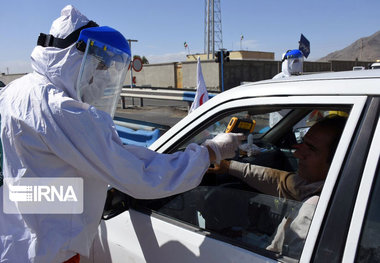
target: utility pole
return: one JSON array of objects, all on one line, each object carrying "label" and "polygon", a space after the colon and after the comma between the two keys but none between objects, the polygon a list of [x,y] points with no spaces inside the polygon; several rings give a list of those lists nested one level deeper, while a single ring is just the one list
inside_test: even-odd
[{"label": "utility pole", "polygon": [[130,68],[131,86],[131,90],[133,87],[133,69],[132,65],[133,61],[132,46],[132,42],[138,42],[138,40],[129,39],[127,40],[128,42],[130,47],[131,55]]},{"label": "utility pole", "polygon": [[[132,42],[138,42],[138,40],[131,39],[127,39],[128,42],[130,47],[131,55],[130,66],[129,64],[130,70],[130,88],[133,89],[133,59],[132,46]],[[125,104],[124,97],[122,97],[123,103],[122,101],[123,109]],[[132,99],[132,105],[134,105],[134,98],[130,98]],[[142,105],[142,98],[140,98],[140,105]]]},{"label": "utility pole", "polygon": [[225,91],[224,90],[224,63],[230,61],[229,54],[230,56],[230,52],[224,49],[220,49],[220,51],[218,51],[215,53],[216,59],[215,57],[215,62],[220,63],[220,68],[219,66],[221,73],[220,72],[221,83],[221,92]]}]

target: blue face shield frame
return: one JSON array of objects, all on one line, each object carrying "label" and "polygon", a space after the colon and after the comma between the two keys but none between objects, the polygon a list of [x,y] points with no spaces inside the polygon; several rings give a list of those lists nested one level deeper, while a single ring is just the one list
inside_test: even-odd
[{"label": "blue face shield frame", "polygon": [[84,51],[89,39],[96,40],[91,44],[96,45],[103,50],[105,45],[106,49],[116,54],[120,52],[120,51],[125,53],[131,57],[131,53],[129,45],[127,41],[121,33],[114,29],[106,26],[101,27],[95,27],[83,29],[80,33],[78,40],[77,47],[79,50]]}]

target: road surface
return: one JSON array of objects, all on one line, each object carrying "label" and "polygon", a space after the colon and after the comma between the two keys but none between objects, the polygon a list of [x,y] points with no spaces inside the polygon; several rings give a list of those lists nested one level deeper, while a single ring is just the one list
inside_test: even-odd
[{"label": "road surface", "polygon": [[131,101],[126,103],[127,107],[123,109],[119,106],[116,110],[115,117],[118,117],[142,121],[149,122],[171,127],[173,126],[184,117],[187,115],[187,104],[180,102],[175,102],[163,100],[150,100],[144,99],[144,106],[142,107],[136,105],[132,105]]}]

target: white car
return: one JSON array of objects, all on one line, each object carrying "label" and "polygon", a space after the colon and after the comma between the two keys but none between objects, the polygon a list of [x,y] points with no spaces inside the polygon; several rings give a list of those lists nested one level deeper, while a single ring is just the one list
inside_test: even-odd
[{"label": "white car", "polygon": [[376,63],[371,64],[371,69],[380,69],[380,62],[376,62]]},{"label": "white car", "polygon": [[363,66],[354,66],[353,69],[354,71],[359,70],[365,70],[365,67]]},{"label": "white car", "polygon": [[201,143],[208,138],[225,131],[232,118],[239,120],[247,119],[256,121],[253,138],[258,150],[249,157],[242,151],[234,158],[241,161],[292,171],[297,171],[297,161],[292,155],[292,146],[317,119],[328,114],[347,116],[347,121],[332,162],[306,237],[295,254],[289,255],[285,243],[281,254],[266,249],[282,219],[292,213],[296,213],[302,203],[262,194],[227,174],[219,175],[206,174],[200,186],[185,193],[157,200],[138,200],[110,188],[103,218],[100,223],[99,232],[93,245],[90,259],[82,258],[81,262],[263,262],[372,262],[380,261],[380,182],[379,178],[380,130],[379,120],[380,102],[380,76],[377,71],[365,70],[302,76],[287,79],[262,81],[248,84],[226,91],[214,97],[161,136],[150,148],[161,153],[171,153],[183,149],[191,142]]}]

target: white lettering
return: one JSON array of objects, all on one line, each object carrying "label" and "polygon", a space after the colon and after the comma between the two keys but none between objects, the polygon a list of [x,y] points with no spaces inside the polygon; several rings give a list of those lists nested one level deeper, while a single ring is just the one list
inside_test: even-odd
[{"label": "white lettering", "polygon": [[37,186],[33,186],[33,201],[37,201],[37,197],[38,198],[37,196],[37,191],[38,193],[37,188]]},{"label": "white lettering", "polygon": [[33,187],[34,191],[33,196],[34,197],[33,201],[38,202],[44,201],[41,199],[43,198],[49,202],[53,202],[57,200],[57,201],[64,202],[77,202],[78,200],[73,187],[72,186],[68,186],[65,192],[63,186],[59,186],[59,191],[57,186],[50,186],[38,185],[40,186],[35,186]]},{"label": "white lettering", "polygon": [[50,191],[50,187],[48,186],[38,186],[37,191],[38,189],[38,201],[41,201],[42,200],[42,196],[44,196],[46,200],[46,201],[50,202],[51,200],[49,196]]},{"label": "white lettering", "polygon": [[77,202],[78,200],[75,194],[74,190],[72,186],[68,186],[64,199],[64,201],[73,201]]},{"label": "white lettering", "polygon": [[58,189],[54,186],[51,186],[51,201],[55,201],[54,195],[55,196],[56,196],[59,201],[62,201],[63,199],[63,186],[59,186],[59,191],[56,190]]}]

